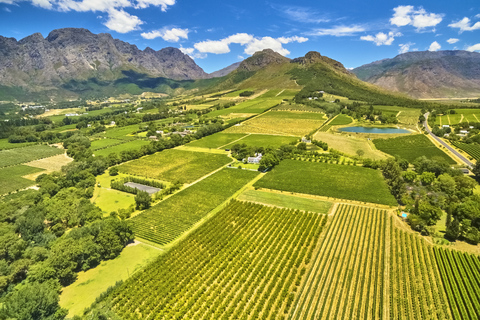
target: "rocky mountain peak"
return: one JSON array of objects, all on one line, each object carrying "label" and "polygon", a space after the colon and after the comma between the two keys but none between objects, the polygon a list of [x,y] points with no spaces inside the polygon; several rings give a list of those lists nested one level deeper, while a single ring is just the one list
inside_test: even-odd
[{"label": "rocky mountain peak", "polygon": [[256,71],[265,67],[272,64],[281,64],[286,63],[290,61],[290,59],[285,57],[271,49],[265,49],[255,53],[250,57],[241,62],[237,70],[242,71]]}]

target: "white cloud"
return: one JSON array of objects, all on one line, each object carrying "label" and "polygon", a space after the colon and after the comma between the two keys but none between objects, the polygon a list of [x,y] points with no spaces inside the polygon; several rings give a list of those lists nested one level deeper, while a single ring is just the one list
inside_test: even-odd
[{"label": "white cloud", "polygon": [[471,25],[470,20],[469,18],[465,17],[463,19],[453,23],[449,24],[448,26],[452,28],[457,28],[459,29],[459,33],[461,33],[465,31],[471,31],[475,30],[480,29],[480,21],[475,23],[476,24]]},{"label": "white cloud", "polygon": [[12,4],[16,4],[20,2],[30,2],[35,6],[50,10],[65,12],[71,11],[82,12],[103,12],[108,14],[107,20],[104,24],[110,29],[117,32],[124,33],[139,29],[139,27],[143,22],[140,18],[125,11],[124,8],[143,9],[150,7],[159,7],[162,11],[166,11],[169,6],[173,6],[177,0],[0,0],[0,3]]},{"label": "white cloud", "polygon": [[476,14],[478,15],[475,15],[475,19],[476,18],[480,19],[480,14]]},{"label": "white cloud", "polygon": [[246,59],[242,56],[240,55],[239,55],[238,54],[237,59],[242,60]]},{"label": "white cloud", "polygon": [[434,27],[440,23],[443,19],[443,14],[429,13],[421,7],[417,9],[413,6],[398,6],[392,10],[394,10],[394,14],[390,20],[390,24],[400,27],[410,25],[414,27],[419,31],[429,27]]},{"label": "white cloud", "polygon": [[196,49],[192,48],[186,48],[180,47],[179,50],[183,53],[189,55],[191,55],[194,51]]},{"label": "white cloud", "polygon": [[308,33],[307,34],[307,35],[318,36],[334,36],[338,37],[345,36],[353,36],[358,33],[360,32],[364,32],[365,28],[361,26],[357,25],[353,25],[351,26],[335,26],[331,28],[323,28],[315,29]]},{"label": "white cloud", "polygon": [[479,51],[480,53],[480,43],[473,45],[467,48],[466,50],[469,51],[473,52],[474,51]]},{"label": "white cloud", "polygon": [[399,48],[399,52],[400,54],[405,53],[409,51],[410,51],[411,46],[415,45],[415,43],[414,43],[408,42],[410,43],[403,44],[399,44],[400,50]]},{"label": "white cloud", "polygon": [[251,55],[258,51],[269,48],[283,55],[287,55],[290,53],[287,49],[283,48],[283,44],[287,44],[292,42],[296,42],[300,43],[308,41],[308,38],[296,36],[275,38],[269,37],[256,38],[252,35],[244,33],[238,33],[220,40],[207,40],[194,44],[195,49],[202,53],[207,53],[222,54],[230,52],[229,44],[239,44],[245,47],[244,53]]},{"label": "white cloud", "polygon": [[188,33],[191,32],[187,29],[173,28],[171,29],[156,30],[146,33],[141,33],[141,36],[146,39],[154,39],[158,37],[160,37],[164,40],[170,42],[176,42],[180,41],[181,38],[186,39],[188,39]]},{"label": "white cloud", "polygon": [[279,9],[286,17],[294,21],[305,23],[319,23],[328,22],[331,20],[323,15],[319,12],[306,7],[294,6],[284,6]]},{"label": "white cloud", "polygon": [[131,15],[123,10],[117,10],[113,9],[108,11],[109,17],[105,25],[106,27],[117,32],[122,33],[126,33],[134,30],[138,30],[140,25],[144,23],[136,16]]},{"label": "white cloud", "polygon": [[396,37],[402,36],[402,34],[400,33],[389,32],[388,34],[382,33],[384,32],[380,32],[375,35],[376,36],[369,35],[360,37],[361,40],[374,42],[377,46],[384,45],[391,45]]},{"label": "white cloud", "polygon": [[430,46],[428,50],[429,51],[439,51],[437,50],[441,49],[441,45],[438,42],[434,41]]},{"label": "white cloud", "polygon": [[451,38],[446,41],[450,44],[452,44],[456,43],[460,40],[456,38]]}]

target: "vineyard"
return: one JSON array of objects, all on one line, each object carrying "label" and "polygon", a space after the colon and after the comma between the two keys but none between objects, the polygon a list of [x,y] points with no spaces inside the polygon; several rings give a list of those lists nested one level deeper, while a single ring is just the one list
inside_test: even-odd
[{"label": "vineyard", "polygon": [[37,145],[33,146],[12,149],[0,151],[0,167],[5,167],[24,163],[39,159],[45,158],[64,153],[64,150],[59,149],[54,147],[50,147],[45,145]]},{"label": "vineyard", "polygon": [[437,259],[441,275],[447,294],[448,300],[455,320],[456,319],[479,319],[480,311],[480,261],[478,257],[452,250],[445,250],[437,247],[434,249],[436,259]]},{"label": "vineyard", "polygon": [[233,142],[224,148],[230,148],[236,144],[245,144],[248,146],[258,147],[261,146],[266,148],[267,147],[275,148],[276,149],[283,145],[290,144],[294,144],[300,140],[298,138],[289,136],[271,135],[255,134],[251,134],[240,140],[236,142]]},{"label": "vineyard", "polygon": [[187,146],[195,147],[208,148],[218,148],[226,145],[232,142],[242,138],[246,136],[246,134],[224,133],[218,133],[205,137],[201,139],[190,142]]},{"label": "vineyard", "polygon": [[162,256],[143,271],[137,273],[122,286],[113,291],[106,303],[119,316],[124,319],[281,319],[290,311],[301,281],[310,262],[313,251],[327,219],[324,215],[313,213],[268,207],[256,204],[232,201],[229,205],[177,246]]},{"label": "vineyard", "polygon": [[24,165],[17,165],[4,168],[0,168],[0,195],[6,194],[6,193],[21,189],[35,185],[35,181],[23,178],[23,176],[37,173],[43,171],[42,169],[32,167]]},{"label": "vineyard", "polygon": [[118,144],[101,149],[95,150],[94,152],[95,156],[102,156],[107,157],[109,154],[114,153],[119,154],[123,151],[127,151],[140,150],[142,146],[148,145],[151,142],[144,140],[134,140],[119,144]]},{"label": "vineyard", "polygon": [[188,229],[240,189],[251,180],[257,176],[258,172],[226,168],[183,190],[140,214],[132,219],[132,224],[136,235],[141,238],[163,245],[167,244],[179,236]]},{"label": "vineyard", "polygon": [[462,143],[457,141],[453,141],[452,144],[456,147],[464,151],[476,160],[480,160],[480,145],[474,144],[470,144]]}]

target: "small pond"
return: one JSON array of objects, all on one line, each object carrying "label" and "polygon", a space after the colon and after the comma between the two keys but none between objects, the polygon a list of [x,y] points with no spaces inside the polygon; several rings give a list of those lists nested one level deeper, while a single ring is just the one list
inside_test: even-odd
[{"label": "small pond", "polygon": [[410,133],[410,131],[404,129],[392,128],[367,127],[357,126],[355,127],[348,127],[340,128],[339,130],[343,132],[363,133],[378,134],[397,134]]}]

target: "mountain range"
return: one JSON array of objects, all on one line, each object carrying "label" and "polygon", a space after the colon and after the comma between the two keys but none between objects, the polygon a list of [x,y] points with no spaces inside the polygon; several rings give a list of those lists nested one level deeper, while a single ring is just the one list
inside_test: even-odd
[{"label": "mountain range", "polygon": [[480,53],[464,51],[440,51],[434,52],[424,51],[422,52],[410,52],[398,55],[392,59],[385,59],[361,66],[352,70],[358,78],[392,91],[403,92],[415,98],[443,98],[466,97],[480,97]]}]

